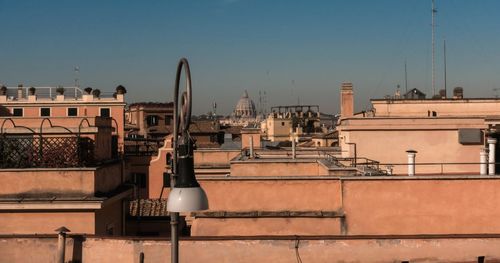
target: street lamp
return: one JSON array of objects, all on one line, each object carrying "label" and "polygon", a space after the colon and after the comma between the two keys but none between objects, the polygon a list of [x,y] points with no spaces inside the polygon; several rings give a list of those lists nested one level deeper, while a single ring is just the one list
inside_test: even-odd
[{"label": "street lamp", "polygon": [[[186,58],[181,58],[178,64],[174,90],[174,114],[173,133],[173,175],[171,178],[171,188],[167,203],[167,209],[170,213],[171,235],[171,263],[178,263],[179,252],[178,231],[178,226],[179,212],[199,211],[208,209],[208,202],[207,197],[204,191],[197,182],[194,172],[194,168],[193,151],[194,143],[189,134],[189,128],[191,116],[192,102],[191,79],[189,65]],[[186,91],[182,93],[181,105],[179,105],[179,90],[180,78],[183,66],[186,79]],[[179,112],[179,106],[182,111]]]}]

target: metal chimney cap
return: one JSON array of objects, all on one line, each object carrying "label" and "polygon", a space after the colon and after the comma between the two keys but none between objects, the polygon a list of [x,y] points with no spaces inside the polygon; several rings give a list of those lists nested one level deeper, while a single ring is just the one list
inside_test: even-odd
[{"label": "metal chimney cap", "polygon": [[415,150],[410,149],[405,152],[409,153],[417,153],[417,151]]},{"label": "metal chimney cap", "polygon": [[55,230],[53,230],[59,233],[62,233],[71,232],[70,230],[63,226]]}]

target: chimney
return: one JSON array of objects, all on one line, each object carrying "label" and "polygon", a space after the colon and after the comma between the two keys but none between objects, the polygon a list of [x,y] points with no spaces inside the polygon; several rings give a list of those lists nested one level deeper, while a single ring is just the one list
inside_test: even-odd
[{"label": "chimney", "polygon": [[20,84],[18,86],[17,94],[17,98],[18,100],[23,98],[23,86],[24,85]]},{"label": "chimney", "polygon": [[353,87],[352,83],[348,82],[343,82],[341,88],[341,107],[340,111],[341,117],[342,118],[352,117],[354,114],[354,110],[353,91]]},{"label": "chimney", "polygon": [[409,150],[405,152],[407,152],[408,160],[408,175],[410,176],[414,176],[415,174],[415,159],[417,151],[413,150]]}]

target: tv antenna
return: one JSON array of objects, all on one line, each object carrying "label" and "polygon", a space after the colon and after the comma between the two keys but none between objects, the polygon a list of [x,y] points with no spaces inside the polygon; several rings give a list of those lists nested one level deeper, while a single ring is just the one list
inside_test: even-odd
[{"label": "tv antenna", "polygon": [[432,25],[431,23],[432,29],[432,87],[433,95],[437,94],[436,93],[435,84],[435,25],[435,16],[437,12],[437,10],[435,7],[435,0],[432,0],[432,11],[431,9],[432,15]]},{"label": "tv antenna", "polygon": [[79,72],[79,66],[75,66],[74,68],[75,76],[75,87],[79,88],[79,76],[78,78]]}]

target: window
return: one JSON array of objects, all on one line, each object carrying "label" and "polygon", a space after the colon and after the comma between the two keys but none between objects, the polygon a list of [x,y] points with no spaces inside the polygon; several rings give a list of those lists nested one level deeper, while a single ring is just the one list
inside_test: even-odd
[{"label": "window", "polygon": [[78,116],[78,109],[76,108],[68,108],[67,111],[67,116]]},{"label": "window", "polygon": [[18,116],[22,117],[23,115],[23,108],[14,108],[13,111],[13,116]]},{"label": "window", "polygon": [[159,122],[159,117],[156,115],[150,115],[146,117],[146,119],[148,127],[151,126],[157,126]]},{"label": "window", "polygon": [[105,117],[110,117],[110,109],[108,108],[101,108],[100,111],[100,115],[98,116]]},{"label": "window", "polygon": [[171,123],[172,117],[167,115],[165,115],[165,125],[171,125]]},{"label": "window", "polygon": [[285,126],[285,123],[283,122],[281,122],[281,126]]},{"label": "window", "polygon": [[51,109],[49,108],[41,108],[40,111],[40,116],[43,117],[50,117],[51,113]]}]

